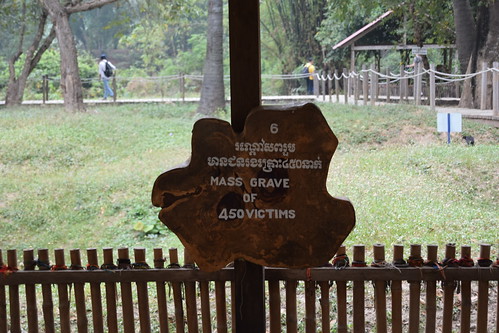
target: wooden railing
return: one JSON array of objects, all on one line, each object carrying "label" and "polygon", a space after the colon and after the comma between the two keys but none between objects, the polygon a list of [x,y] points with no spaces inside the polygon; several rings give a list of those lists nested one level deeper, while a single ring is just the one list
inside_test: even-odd
[{"label": "wooden railing", "polygon": [[[438,261],[438,246],[428,246],[426,259],[421,258],[421,245],[411,245],[409,258],[404,259],[404,248],[400,245],[393,246],[393,259],[386,260],[384,245],[373,245],[373,262],[366,262],[364,245],[354,246],[352,261],[347,255],[345,248],[341,247],[334,259],[323,267],[304,269],[265,268],[267,284],[267,327],[269,332],[388,332],[436,332],[438,327],[443,332],[454,332],[459,327],[460,332],[499,332],[498,292],[499,262],[490,260],[491,245],[481,245],[479,258],[472,260],[470,246],[461,246],[461,255],[456,258],[456,247],[451,243],[445,248],[444,260]],[[232,322],[234,292],[232,284],[234,272],[231,266],[212,273],[198,271],[187,253],[184,254],[184,266],[180,267],[176,249],[170,249],[168,267],[161,248],[155,248],[152,268],[147,264],[145,248],[134,249],[134,261],[130,261],[128,248],[117,249],[118,260],[114,261],[112,248],[105,248],[100,266],[96,249],[87,249],[87,264],[82,265],[80,250],[70,250],[70,266],[66,265],[64,249],[55,249],[55,263],[50,263],[48,249],[39,249],[35,260],[35,250],[23,250],[23,264],[19,265],[16,250],[8,250],[5,263],[0,250],[0,332],[89,332],[234,332]]]}]

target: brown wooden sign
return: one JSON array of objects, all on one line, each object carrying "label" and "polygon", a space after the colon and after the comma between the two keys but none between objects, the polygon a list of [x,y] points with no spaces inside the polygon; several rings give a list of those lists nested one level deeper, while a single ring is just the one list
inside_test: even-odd
[{"label": "brown wooden sign", "polygon": [[192,156],[188,166],[168,171],[158,177],[154,185],[152,196],[152,203],[161,208],[160,220],[177,235],[202,270],[213,271],[221,268],[237,258],[242,258],[257,264],[276,267],[303,268],[323,265],[332,257],[355,225],[354,208],[348,200],[331,197],[326,188],[326,181],[330,162],[338,142],[319,109],[313,103],[299,106],[283,107],[259,107],[249,112],[242,133],[235,133],[229,123],[215,119],[202,119],[194,124],[192,142]]}]

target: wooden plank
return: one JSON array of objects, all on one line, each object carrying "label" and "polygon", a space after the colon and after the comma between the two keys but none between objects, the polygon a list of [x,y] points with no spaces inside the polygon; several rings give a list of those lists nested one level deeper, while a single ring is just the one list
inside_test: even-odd
[{"label": "wooden plank", "polygon": [[[156,281],[156,292],[158,308],[159,332],[162,333],[169,333],[168,312],[167,306],[166,287],[164,281]],[[154,248],[154,268],[159,269],[163,269],[165,260],[163,257],[163,252],[162,248]]]},{"label": "wooden plank", "polygon": [[[84,333],[88,332],[88,322],[86,305],[85,290],[85,283],[76,283],[73,285],[74,289],[75,303],[77,319],[77,328],[79,333],[81,332]],[[70,252],[71,264],[70,269],[80,271],[84,268],[82,266],[80,250],[78,249],[71,249]]]},{"label": "wooden plank", "polygon": [[[133,302],[133,298],[132,287],[131,282],[121,282],[120,286],[122,305],[123,324],[123,328],[125,333],[131,333],[135,332],[135,323]],[[128,248],[118,248],[118,261],[122,267],[131,267]]]},{"label": "wooden plank", "polygon": [[[443,310],[442,329],[442,333],[451,333],[452,331],[453,316],[454,296],[454,292],[457,285],[455,281],[446,278],[446,281],[442,283],[444,293]],[[455,259],[455,244],[447,244],[446,246],[444,263],[448,262],[452,262],[453,259]]]},{"label": "wooden plank", "polygon": [[202,324],[202,333],[212,333],[211,323],[211,319],[210,296],[210,282],[204,281],[199,283],[200,291],[201,314]]},{"label": "wooden plank", "polygon": [[[402,316],[402,281],[392,281],[391,286],[391,292],[392,300],[391,304],[392,318],[392,333],[401,333],[403,325]],[[403,252],[403,245],[394,245],[393,254],[393,263],[395,267],[399,267],[405,263]]]},{"label": "wooden plank", "polygon": [[316,333],[316,305],[315,282],[311,278],[305,281],[305,333]]},{"label": "wooden plank", "polygon": [[[265,293],[264,282],[264,270],[262,266],[243,260],[236,260],[234,263],[235,274],[234,278],[236,303],[236,329],[237,333],[264,333],[266,324],[265,316],[264,297]],[[250,280],[252,283],[245,283]]]},{"label": "wooden plank", "polygon": [[[36,295],[36,284],[25,284],[26,300],[27,313],[28,323],[28,333],[34,333],[38,332],[38,313]],[[34,252],[31,248],[23,251],[24,270],[31,271],[35,268]]]},{"label": "wooden plank", "polygon": [[[71,331],[70,318],[70,309],[69,294],[68,290],[69,284],[65,283],[57,283],[58,297],[59,306],[58,304],[60,324],[60,329],[61,333],[68,333]],[[54,249],[55,259],[55,264],[56,265],[52,266],[52,270],[62,271],[68,268],[65,265],[64,250],[62,249]]]},{"label": "wooden plank", "polygon": [[[361,281],[354,281],[353,284],[353,333],[365,333],[365,297],[364,280]],[[365,245],[355,245],[353,251],[353,260],[352,265],[365,266]]]},{"label": "wooden plank", "polygon": [[[10,320],[10,331],[13,333],[21,333],[21,326],[20,307],[19,290],[19,286],[15,285],[9,287],[9,298]],[[7,250],[7,264],[10,270],[17,270],[17,250]]]},{"label": "wooden plank", "polygon": [[[149,304],[148,289],[147,282],[137,282],[136,285],[138,306],[140,326],[140,333],[147,333],[151,332],[151,325],[149,308]],[[133,265],[134,268],[139,269],[149,269],[149,266],[146,262],[146,253],[144,248],[134,248],[134,256],[135,262]]]},{"label": "wooden plank", "polygon": [[[179,282],[172,282],[171,286],[173,291],[173,295],[175,314],[175,321],[176,333],[185,333],[184,318],[184,313],[182,295],[182,284]],[[178,252],[174,247],[169,250],[170,263],[169,267],[179,267]]]},{"label": "wooden plank", "polygon": [[297,324],[297,288],[298,282],[294,280],[288,280],[285,282],[286,296],[286,333],[297,333],[298,329]]},{"label": "wooden plank", "polygon": [[330,303],[330,286],[328,281],[323,281],[319,283],[321,295],[320,299],[321,313],[321,326],[322,332],[331,332]]},{"label": "wooden plank", "polygon": [[[472,294],[471,281],[461,281],[461,313],[460,320],[461,318],[460,327],[460,333],[466,333],[470,332],[471,324],[471,317],[472,299],[471,301]],[[471,258],[471,246],[461,246],[461,262],[466,262],[467,259]],[[472,262],[469,262],[469,266],[473,264]]]},{"label": "wooden plank", "polygon": [[[425,332],[428,333],[435,332],[436,328],[436,313],[437,309],[436,302],[437,296],[436,281],[426,281],[426,309]],[[431,264],[437,262],[438,245],[427,245],[427,262]]]},{"label": "wooden plank", "polygon": [[[103,310],[101,290],[101,284],[98,282],[91,282],[90,285],[90,290],[92,313],[92,320],[94,332],[99,333],[104,333]],[[88,262],[87,269],[97,269],[99,268],[97,252],[96,248],[88,248],[87,251],[87,260]]]},{"label": "wooden plank", "polygon": [[[181,268],[177,269],[173,268],[166,270],[157,270],[153,269],[141,271],[124,270],[117,274],[110,274],[104,270],[79,272],[73,271],[48,272],[44,271],[19,271],[0,279],[0,286],[11,285],[20,285],[32,283],[42,284],[73,283],[86,283],[97,282],[106,283],[111,282],[115,283],[122,282],[145,282],[166,281],[171,282],[194,281],[229,281],[233,279],[234,272],[232,268],[227,268],[214,272],[206,272]],[[440,281],[444,278],[439,271],[431,267],[413,267],[396,269],[390,267],[383,269],[368,267],[361,268],[357,267],[350,267],[340,270],[329,268],[312,268],[311,271],[316,281],[373,281],[381,280],[402,281]],[[447,267],[444,274],[449,279],[463,281],[499,281],[499,270],[492,270],[486,267],[472,267],[468,268],[460,267]],[[306,269],[293,269],[271,268],[266,267],[265,272],[265,280],[306,280]]]},{"label": "wooden plank", "polygon": [[[409,281],[409,333],[419,333],[420,311],[420,302],[421,286],[420,281]],[[420,266],[423,262],[421,254],[421,245],[417,244],[412,244],[410,250],[410,261],[411,265],[416,265],[416,267]]]},{"label": "wooden plank", "polygon": [[[387,318],[386,311],[387,313],[386,300],[386,281],[374,281],[375,293],[375,297],[376,319],[376,332],[381,333],[387,333]],[[382,266],[378,268],[384,267],[386,265],[384,249],[384,245],[380,244],[375,244],[373,248],[374,256],[374,261],[373,265]],[[375,98],[375,94],[373,91],[371,98]]]},{"label": "wooden plank", "polygon": [[227,320],[226,294],[225,285],[225,281],[215,281],[215,291],[216,313],[216,329],[218,333],[228,333]]},{"label": "wooden plank", "polygon": [[[486,281],[478,281],[478,293],[477,316],[477,333],[484,333],[488,331],[488,297],[489,283]],[[491,246],[488,244],[480,244],[480,259],[490,260],[490,250]]]},{"label": "wooden plank", "polygon": [[[54,319],[52,291],[51,283],[50,279],[46,279],[49,281],[36,281],[42,283],[42,300],[43,298],[42,306],[44,321],[44,326],[45,332],[50,333],[55,332],[55,324]],[[47,277],[51,276],[50,267],[48,249],[38,249],[38,261],[39,273],[46,273]]]},{"label": "wooden plank", "polygon": [[281,315],[280,292],[280,281],[268,281],[269,305],[269,321],[270,333],[281,333]]},{"label": "wooden plank", "polygon": [[230,51],[230,70],[231,100],[231,123],[232,127],[237,133],[243,130],[245,121],[250,111],[261,104],[260,51],[260,24],[259,1],[255,0],[248,0],[244,1],[234,0],[229,0],[229,29]]},{"label": "wooden plank", "polygon": [[[106,311],[107,312],[106,316],[107,332],[112,333],[118,333],[117,307],[117,298],[116,283],[112,282],[106,282],[105,285]],[[113,248],[103,248],[103,265],[100,267],[106,271],[112,271],[118,267],[114,265],[113,252]]]}]

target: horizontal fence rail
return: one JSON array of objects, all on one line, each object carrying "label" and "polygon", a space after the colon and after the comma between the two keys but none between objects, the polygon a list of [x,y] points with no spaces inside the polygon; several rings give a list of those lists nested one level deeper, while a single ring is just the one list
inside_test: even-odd
[{"label": "horizontal fence rail", "polygon": [[[35,260],[35,250],[25,250],[20,264],[16,250],[8,250],[6,263],[0,250],[0,332],[89,332],[233,332],[234,297],[235,293],[233,289],[234,271],[232,267],[209,273],[198,270],[188,253],[184,252],[184,265],[180,266],[176,249],[169,249],[169,260],[165,259],[162,248],[155,248],[152,267],[147,263],[145,248],[134,248],[134,261],[130,259],[128,248],[117,248],[117,261],[113,260],[114,252],[112,248],[105,248],[99,265],[97,249],[87,249],[87,263],[83,266],[79,249],[70,250],[70,266],[66,265],[64,249],[54,250],[55,261],[51,263],[48,250],[39,249]],[[462,246],[460,256],[456,257],[456,247],[452,243],[446,246],[443,260],[437,260],[438,246],[427,246],[427,259],[422,258],[420,245],[411,245],[409,258],[404,258],[404,246],[394,245],[392,260],[386,260],[384,246],[376,243],[373,247],[373,260],[367,263],[365,247],[361,245],[354,246],[352,261],[348,256],[345,247],[341,247],[333,260],[322,267],[299,269],[265,268],[266,289],[267,327],[269,332],[330,332],[333,328],[338,332],[404,332],[435,332],[438,326],[442,332],[453,332],[458,326],[461,332],[499,332],[498,303],[499,260],[490,260],[491,245],[481,245],[479,257],[472,259],[470,246]]]},{"label": "horizontal fence rail", "polygon": [[[409,71],[402,65],[398,73],[365,66],[357,71],[350,71],[346,69],[329,71],[319,70],[312,75],[314,82],[314,94],[316,98],[322,97],[323,101],[335,102],[373,104],[379,101],[394,102],[412,102],[417,105],[426,104],[434,108],[437,102],[459,102],[464,84],[470,85],[472,79],[479,88],[478,107],[483,110],[492,108],[494,116],[499,116],[499,62],[494,62],[490,68],[488,63],[482,63],[481,70],[475,73],[465,74],[444,73],[437,70],[435,65],[431,64],[428,70],[419,65]],[[203,79],[202,75],[179,74],[175,75],[152,77],[129,77],[118,75],[112,77],[112,86],[115,93],[113,101],[143,100],[173,102],[199,101],[200,91]],[[305,94],[305,80],[309,79],[310,74],[285,74],[281,75],[261,74],[263,89],[268,96],[286,98]],[[28,85],[41,92],[42,103],[47,103],[51,92],[57,91],[60,83],[58,78],[52,78],[45,75],[40,78],[30,78]],[[101,92],[101,84],[99,79],[82,79],[84,90],[84,97],[88,100],[97,99]],[[225,76],[224,80],[228,81],[231,76]],[[0,88],[8,83],[0,83]]]}]

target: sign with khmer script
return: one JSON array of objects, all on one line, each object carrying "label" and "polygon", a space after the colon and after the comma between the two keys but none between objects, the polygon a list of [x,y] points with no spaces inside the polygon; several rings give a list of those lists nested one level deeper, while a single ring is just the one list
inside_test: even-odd
[{"label": "sign with khmer script", "polygon": [[244,131],[236,134],[229,123],[218,119],[201,119],[193,126],[192,155],[188,165],[168,171],[158,177],[154,185],[152,196],[153,204],[162,208],[160,214],[161,221],[178,236],[202,270],[213,271],[221,268],[235,259],[242,258],[260,265],[277,267],[302,268],[323,265],[332,257],[355,225],[355,215],[353,207],[349,200],[332,197],[326,189],[326,181],[330,162],[338,142],[319,109],[313,103],[299,106],[283,107],[259,107],[251,111],[246,120]]}]

